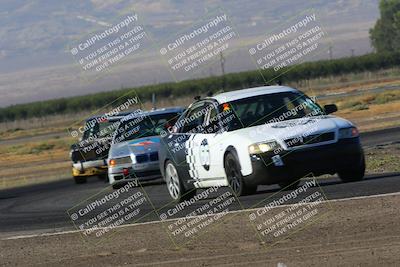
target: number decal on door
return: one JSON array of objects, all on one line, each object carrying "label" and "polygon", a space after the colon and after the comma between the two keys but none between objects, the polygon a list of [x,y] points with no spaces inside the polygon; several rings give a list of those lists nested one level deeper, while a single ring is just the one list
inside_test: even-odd
[{"label": "number decal on door", "polygon": [[208,143],[207,139],[205,139],[201,142],[200,149],[200,160],[201,164],[205,169],[205,170],[209,171],[210,167],[210,152]]}]

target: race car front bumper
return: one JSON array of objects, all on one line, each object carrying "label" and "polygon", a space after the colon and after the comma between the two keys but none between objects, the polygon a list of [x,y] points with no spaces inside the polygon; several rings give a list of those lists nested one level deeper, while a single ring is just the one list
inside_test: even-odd
[{"label": "race car front bumper", "polygon": [[72,174],[74,177],[85,176],[92,176],[106,174],[107,172],[107,165],[106,160],[92,160],[94,161],[89,161],[83,162],[73,163],[72,168]]},{"label": "race car front bumper", "polygon": [[109,180],[110,184],[114,184],[118,183],[121,184],[136,180],[143,181],[152,180],[156,179],[161,178],[161,175],[158,161],[155,162],[138,164],[127,164],[110,167],[108,171]]},{"label": "race car front bumper", "polygon": [[356,138],[344,139],[332,144],[311,147],[287,151],[283,151],[278,154],[271,152],[255,155],[250,155],[251,159],[253,171],[250,175],[243,177],[247,185],[262,185],[275,184],[284,181],[293,181],[303,177],[312,175],[316,176],[324,174],[334,174],[341,170],[350,170],[360,165],[364,157],[363,151],[358,137]]}]

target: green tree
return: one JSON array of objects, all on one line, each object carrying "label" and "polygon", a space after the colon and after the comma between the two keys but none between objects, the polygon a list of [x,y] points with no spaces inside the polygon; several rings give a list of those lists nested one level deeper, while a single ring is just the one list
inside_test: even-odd
[{"label": "green tree", "polygon": [[370,31],[370,36],[371,42],[373,46],[377,52],[395,52],[400,50],[400,0],[381,0],[379,5],[380,13],[380,17],[377,21],[375,25]]}]

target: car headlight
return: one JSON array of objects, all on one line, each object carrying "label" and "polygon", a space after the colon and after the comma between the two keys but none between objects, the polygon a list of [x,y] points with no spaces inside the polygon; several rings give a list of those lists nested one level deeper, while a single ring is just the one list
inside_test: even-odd
[{"label": "car headlight", "polygon": [[339,129],[339,139],[350,138],[357,137],[359,136],[359,132],[357,128],[355,127],[348,127],[350,128],[345,128]]},{"label": "car headlight", "polygon": [[250,145],[248,149],[249,150],[249,154],[258,154],[267,152],[272,151],[281,147],[280,146],[276,141],[270,141],[268,142],[263,142]]}]

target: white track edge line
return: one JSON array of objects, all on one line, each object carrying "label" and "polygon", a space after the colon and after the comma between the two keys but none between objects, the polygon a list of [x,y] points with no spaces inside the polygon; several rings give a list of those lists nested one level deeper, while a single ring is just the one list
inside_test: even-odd
[{"label": "white track edge line", "polygon": [[[68,231],[63,231],[50,233],[46,233],[26,235],[19,235],[0,239],[2,240],[12,240],[29,238],[42,237],[54,236],[68,234],[79,233],[85,230],[70,230]],[[395,196],[400,195],[400,192],[393,192],[395,193],[374,194],[376,195],[361,196],[345,198],[337,199],[326,200],[319,202],[320,204],[334,202],[339,202],[364,199],[384,197]],[[181,218],[176,218],[159,221],[154,221],[146,222],[131,224],[120,225],[113,228],[121,228],[137,226],[144,225],[161,223],[171,221],[176,221],[185,217],[179,217]],[[258,208],[248,209],[229,211],[225,214],[231,214],[235,213],[248,212],[255,211],[264,208],[260,207]],[[288,207],[296,204],[286,204],[284,205],[276,206],[272,208]],[[219,213],[211,214],[205,216],[213,216]],[[198,216],[204,216],[203,214]],[[196,215],[192,217],[197,217]]]}]

